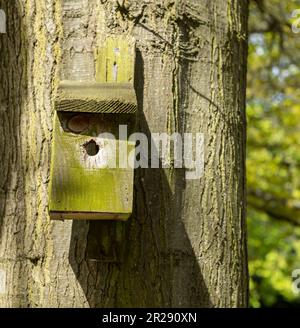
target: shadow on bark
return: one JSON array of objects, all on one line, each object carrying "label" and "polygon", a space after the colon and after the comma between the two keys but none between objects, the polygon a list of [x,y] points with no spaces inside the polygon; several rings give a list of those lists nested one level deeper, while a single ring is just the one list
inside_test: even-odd
[{"label": "shadow on bark", "polygon": [[[128,222],[98,221],[91,222],[79,221],[73,221],[69,258],[70,263],[86,297],[90,307],[212,307],[207,289],[197,260],[181,218],[182,194],[185,187],[185,171],[181,169],[173,170],[172,183],[172,190],[164,169],[136,169],[135,174],[135,192],[133,213]],[[139,109],[137,116],[138,131],[143,132],[150,138],[150,130],[143,112],[144,64],[141,53],[137,50],[135,84],[138,99]]]}]

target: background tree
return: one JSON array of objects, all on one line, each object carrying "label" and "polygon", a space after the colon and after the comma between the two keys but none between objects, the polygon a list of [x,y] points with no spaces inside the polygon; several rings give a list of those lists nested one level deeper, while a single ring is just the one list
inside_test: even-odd
[{"label": "background tree", "polygon": [[[1,112],[0,147],[1,154],[0,205],[0,268],[6,277],[6,291],[0,297],[0,306],[100,307],[111,306],[166,306],[241,307],[247,305],[247,263],[245,229],[245,168],[245,82],[247,39],[247,1],[231,0],[175,1],[171,0],[147,1],[86,0],[8,1],[0,0],[0,6],[6,11],[8,19],[7,35],[0,35]],[[186,180],[184,170],[166,169],[141,169],[136,171],[134,213],[127,223],[81,221],[51,222],[47,214],[50,152],[54,98],[59,79],[94,81],[94,50],[110,34],[133,35],[137,40],[136,88],[139,103],[138,130],[145,133],[156,132],[202,132],[205,136],[205,175],[199,180]]]},{"label": "background tree", "polygon": [[300,72],[298,67],[300,50],[300,35],[293,33],[292,24],[297,23],[296,19],[299,15],[292,17],[293,11],[300,8],[300,1],[254,0],[250,2],[248,80],[248,105],[247,109],[248,123],[247,167],[248,199],[249,251],[249,265],[251,276],[251,305],[256,307],[263,306],[299,306],[299,295],[294,294],[291,287],[292,277],[292,271],[300,267],[300,210],[299,203],[300,198],[299,141],[299,120],[300,116],[299,95]]}]

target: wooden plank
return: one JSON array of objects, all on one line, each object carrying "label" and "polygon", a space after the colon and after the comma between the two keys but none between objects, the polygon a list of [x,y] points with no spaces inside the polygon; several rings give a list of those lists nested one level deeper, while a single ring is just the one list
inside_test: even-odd
[{"label": "wooden plank", "polygon": [[88,113],[135,113],[137,109],[137,101],[135,91],[132,85],[128,83],[104,83],[90,82],[86,83],[74,81],[62,81],[59,86],[55,102],[55,107],[57,111],[85,112]]},{"label": "wooden plank", "polygon": [[[100,119],[101,115],[94,115],[93,119],[86,130],[86,122],[84,122],[85,130],[81,133],[73,133],[67,129],[69,116],[62,113],[55,113],[50,180],[50,190],[49,211],[51,219],[101,219],[126,220],[130,215],[132,210],[133,190],[133,180],[134,172],[132,166],[124,169],[118,167],[118,161],[116,161],[116,168],[109,168],[108,162],[113,161],[115,155],[114,150],[118,151],[118,147],[122,146],[127,148],[128,153],[134,150],[135,144],[126,140],[113,140],[95,137],[101,132],[108,131],[113,132],[113,126],[115,122],[110,123],[105,121],[105,127]],[[86,150],[86,144],[92,141],[96,142],[99,148],[97,154],[89,155]]]},{"label": "wooden plank", "polygon": [[106,40],[103,45],[97,49],[96,56],[96,81],[103,83],[130,83],[132,86],[134,83],[134,76],[135,54],[135,42],[133,38],[122,35],[111,35],[113,36],[108,36]]}]

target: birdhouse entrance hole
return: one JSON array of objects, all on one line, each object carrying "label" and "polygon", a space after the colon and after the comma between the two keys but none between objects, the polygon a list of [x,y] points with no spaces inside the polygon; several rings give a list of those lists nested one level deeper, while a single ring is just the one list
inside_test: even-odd
[{"label": "birdhouse entrance hole", "polygon": [[85,147],[86,153],[90,156],[96,156],[98,154],[99,150],[99,145],[93,140],[92,140],[88,141],[88,142],[84,144],[84,149]]}]

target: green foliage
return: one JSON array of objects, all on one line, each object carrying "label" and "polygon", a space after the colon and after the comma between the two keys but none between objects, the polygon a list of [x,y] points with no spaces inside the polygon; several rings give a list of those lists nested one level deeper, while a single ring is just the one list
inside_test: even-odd
[{"label": "green foliage", "polygon": [[251,275],[250,284],[250,305],[253,307],[267,306],[265,307],[278,306],[286,306],[290,303],[295,305],[300,304],[300,295],[295,294],[292,289],[292,270],[299,268],[300,252],[300,228],[296,228],[288,223],[271,221],[268,216],[250,209],[249,214],[248,227],[250,232],[249,245],[249,267]]},{"label": "green foliage", "polygon": [[[300,305],[300,295],[293,294],[292,287],[292,271],[300,266],[300,228],[284,221],[298,222],[298,211],[300,219],[300,71],[298,67],[300,60],[300,34],[293,33],[291,26],[293,22],[291,15],[294,9],[300,9],[300,1],[294,1],[261,0],[251,1],[249,25],[250,33],[249,48],[247,109],[248,127],[247,169],[248,193],[254,197],[249,198],[248,220],[249,242],[249,266],[251,278],[250,289],[250,304],[254,307],[267,306],[265,307]],[[269,213],[281,213],[273,216],[283,220],[277,221],[273,220]],[[265,206],[261,207],[261,199],[260,195],[264,195]]]}]

